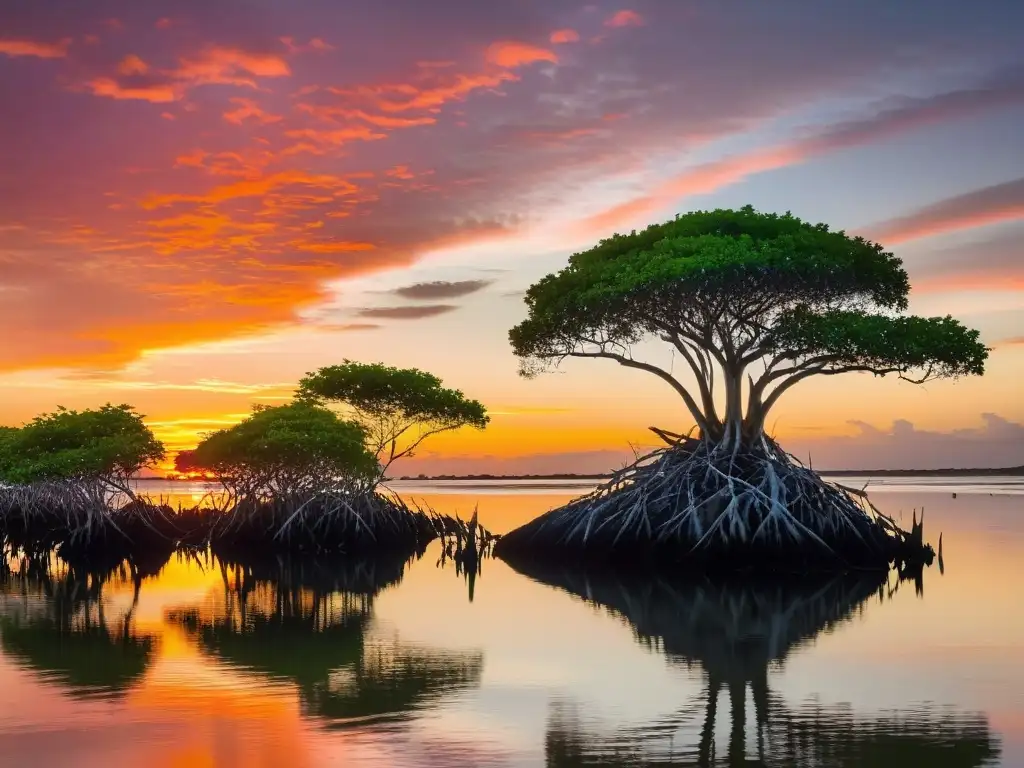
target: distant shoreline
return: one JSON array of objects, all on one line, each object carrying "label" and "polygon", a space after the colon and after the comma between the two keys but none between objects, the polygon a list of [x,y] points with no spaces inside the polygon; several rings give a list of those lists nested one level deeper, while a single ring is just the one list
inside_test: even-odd
[{"label": "distant shoreline", "polygon": [[[981,476],[1024,476],[1024,466],[996,468],[952,468],[923,470],[903,469],[844,470],[818,470],[819,474],[827,476],[915,477],[942,476],[974,477]],[[557,473],[552,474],[500,475],[487,474],[471,475],[404,476],[387,479],[391,481],[418,482],[416,481],[508,481],[531,480],[549,481],[568,480],[606,480],[611,478],[613,474],[585,474]],[[150,476],[135,478],[142,481],[190,481],[182,478]],[[203,482],[213,482],[211,479]]]},{"label": "distant shoreline", "polygon": [[[819,474],[829,476],[889,476],[893,477],[924,476],[1024,476],[1024,466],[1000,468],[973,468],[922,470],[891,469],[887,470],[819,470]],[[469,480],[473,481],[488,480],[510,481],[515,480],[606,480],[611,478],[613,474],[575,474],[522,475],[449,475],[427,476],[403,476],[389,479],[393,481],[456,481]]]}]

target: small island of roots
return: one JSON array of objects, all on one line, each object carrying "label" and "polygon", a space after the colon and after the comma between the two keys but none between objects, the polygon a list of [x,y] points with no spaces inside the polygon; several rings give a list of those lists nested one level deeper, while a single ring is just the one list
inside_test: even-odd
[{"label": "small island of roots", "polygon": [[77,411],[62,409],[40,416],[19,429],[0,428],[0,543],[7,552],[43,556],[52,551],[69,563],[161,562],[178,548],[210,549],[220,556],[248,560],[281,556],[373,558],[421,551],[432,539],[443,538],[455,558],[472,560],[488,548],[493,537],[473,520],[467,521],[409,504],[381,485],[386,471],[395,460],[410,455],[429,436],[464,426],[485,427],[488,420],[484,407],[422,371],[350,362],[322,369],[301,380],[295,401],[278,407],[257,406],[249,417],[234,426],[206,435],[195,449],[178,453],[174,463],[180,474],[214,480],[218,487],[197,505],[183,510],[136,492],[133,476],[163,460],[166,450],[130,405]]},{"label": "small island of roots", "polygon": [[[640,458],[594,491],[501,537],[494,554],[510,561],[547,558],[710,571],[883,569],[895,562],[930,561],[933,555],[917,518],[908,532],[873,506],[862,491],[826,481],[786,453],[766,432],[767,416],[783,394],[804,379],[856,372],[896,376],[911,383],[983,373],[987,352],[977,333],[950,317],[926,318],[905,315],[910,285],[900,260],[875,243],[786,215],[764,214],[749,208],[690,213],[627,235],[615,235],[571,257],[568,267],[533,284],[525,296],[529,317],[510,332],[511,343],[528,378],[569,358],[600,358],[656,376],[674,389],[693,426],[686,434],[651,427],[666,446]],[[677,369],[636,358],[636,346],[660,341]]]},{"label": "small island of roots", "polygon": [[[471,522],[412,507],[382,485],[387,470],[432,435],[468,426],[483,429],[490,420],[484,407],[424,371],[345,361],[305,376],[288,405],[258,407],[241,423],[205,436],[194,450],[179,452],[174,463],[181,476],[213,478],[221,489],[205,503],[183,510],[135,493],[131,479],[165,459],[165,449],[130,405],[48,413],[19,428],[0,427],[0,542],[8,552],[55,552],[65,560],[154,561],[178,547],[206,547],[233,557],[338,555],[360,557],[417,551],[436,537],[450,538],[458,557],[471,559],[492,543],[501,558],[731,572],[884,569],[894,564],[930,562],[933,553],[916,518],[908,532],[873,506],[862,491],[826,481],[787,453],[766,431],[767,417],[783,394],[804,379],[850,373],[893,375],[912,383],[982,374],[988,353],[977,333],[950,317],[907,316],[909,280],[900,260],[875,243],[786,215],[762,214],[748,208],[690,213],[627,235],[615,235],[572,257],[566,268],[537,282],[526,294],[527,318],[510,332],[510,342],[528,378],[569,358],[598,358],[657,376],[680,397],[681,428],[650,427],[666,446],[638,459],[592,492],[497,539]],[[671,364],[636,358],[637,346],[655,350],[659,341]]]}]

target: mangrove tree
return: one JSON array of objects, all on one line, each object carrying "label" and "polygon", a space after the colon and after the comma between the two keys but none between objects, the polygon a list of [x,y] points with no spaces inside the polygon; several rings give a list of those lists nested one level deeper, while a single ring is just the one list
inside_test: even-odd
[{"label": "mangrove tree", "polygon": [[[784,394],[806,379],[858,372],[894,376],[915,383],[983,374],[987,351],[978,334],[951,317],[907,316],[910,284],[900,259],[876,243],[787,215],[763,214],[750,208],[693,212],[624,236],[617,234],[572,257],[565,268],[538,281],[525,295],[529,316],[509,333],[524,376],[533,376],[572,357],[609,360],[661,379],[678,395],[693,429],[651,428],[669,445],[618,475],[597,492],[508,535],[498,548],[553,546],[606,554],[625,551],[725,561],[728,555],[780,555],[788,561],[879,563],[898,556],[908,537],[849,490],[825,483],[792,460],[766,432],[767,417]],[[668,346],[673,365],[660,364],[638,353],[652,342]]]}]

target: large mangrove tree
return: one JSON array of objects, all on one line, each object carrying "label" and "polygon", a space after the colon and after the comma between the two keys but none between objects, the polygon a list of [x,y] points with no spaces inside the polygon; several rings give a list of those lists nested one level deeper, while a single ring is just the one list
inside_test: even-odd
[{"label": "large mangrove tree", "polygon": [[[794,464],[766,433],[766,418],[783,395],[807,378],[858,372],[895,376],[916,383],[983,373],[987,352],[977,333],[951,317],[924,318],[906,315],[910,284],[900,259],[876,243],[788,215],[766,214],[749,208],[688,213],[638,232],[613,236],[571,257],[566,268],[535,283],[526,294],[528,317],[510,331],[510,341],[527,377],[572,358],[601,358],[660,378],[677,393],[695,429],[686,435],[660,428],[653,429],[671,446],[593,495],[544,517],[507,539],[504,548],[529,538],[533,546],[553,543],[616,549],[625,543],[670,544],[681,554],[752,547],[834,555],[870,552],[873,560],[892,553],[891,542],[903,539],[844,492]],[[659,364],[637,353],[652,342],[669,345],[674,365]]]}]

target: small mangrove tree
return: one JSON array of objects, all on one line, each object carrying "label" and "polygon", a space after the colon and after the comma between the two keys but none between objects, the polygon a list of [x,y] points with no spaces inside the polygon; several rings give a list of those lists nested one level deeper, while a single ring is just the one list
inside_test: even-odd
[{"label": "small mangrove tree", "polygon": [[[808,565],[881,564],[900,556],[909,538],[855,492],[826,482],[790,458],[766,432],[767,418],[782,396],[806,379],[858,372],[894,376],[913,383],[983,374],[987,351],[976,332],[950,317],[906,316],[910,284],[900,259],[876,243],[787,215],[761,213],[750,208],[694,212],[626,235],[617,234],[570,258],[568,267],[535,283],[526,294],[528,317],[510,332],[510,342],[527,378],[575,357],[608,360],[662,379],[677,394],[693,428],[687,432],[651,427],[668,446],[643,458],[592,494],[554,511],[502,538],[496,553],[552,548],[588,555],[652,556],[745,566],[771,562],[797,568]],[[634,354],[652,342],[668,345],[676,368]]]},{"label": "small mangrove tree", "polygon": [[146,535],[154,526],[155,508],[137,498],[129,480],[145,468],[151,467],[164,458],[165,448],[130,405],[110,405],[78,411],[64,408],[38,416],[20,428],[5,428],[0,431],[0,519],[7,538],[23,546],[51,546],[59,543],[71,548],[100,548],[104,543],[117,549],[131,539]]},{"label": "small mangrove tree", "polygon": [[377,465],[375,456],[367,450],[365,428],[353,421],[343,419],[330,410],[307,401],[297,401],[280,407],[257,406],[249,417],[238,424],[206,436],[182,462],[182,467],[212,473],[224,487],[225,496],[211,526],[210,541],[216,548],[249,551],[281,549],[327,552],[413,547],[434,536],[434,524],[425,514],[411,511],[396,498],[375,492]]},{"label": "small mangrove tree", "polygon": [[479,401],[468,399],[461,391],[444,387],[440,378],[415,368],[403,369],[379,364],[366,364],[346,360],[343,364],[321,368],[302,379],[298,391],[298,398],[340,407],[347,417],[362,425],[365,432],[367,448],[376,456],[379,464],[378,482],[383,479],[390,466],[399,459],[412,456],[424,441],[434,435],[468,426],[484,429],[489,421],[485,408]]}]

